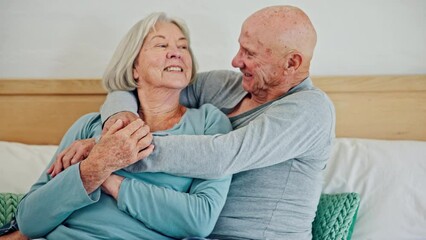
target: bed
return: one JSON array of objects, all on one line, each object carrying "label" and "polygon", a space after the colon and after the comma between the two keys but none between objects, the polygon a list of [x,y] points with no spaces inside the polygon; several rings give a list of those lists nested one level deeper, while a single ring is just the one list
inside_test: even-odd
[{"label": "bed", "polygon": [[[324,173],[323,204],[318,210],[318,215],[328,215],[324,222],[316,222],[314,238],[319,239],[318,231],[328,236],[322,239],[352,239],[356,240],[373,239],[426,239],[426,192],[423,187],[426,183],[426,75],[407,75],[403,76],[365,76],[313,77],[314,83],[329,95],[336,107],[336,138],[332,154]],[[105,98],[106,93],[98,79],[0,79],[0,111],[3,115],[0,119],[0,193],[10,193],[8,200],[19,201],[19,196],[27,191],[49,162],[62,136],[70,125],[81,115],[98,110]],[[321,228],[333,221],[335,229],[342,213],[347,213],[346,202],[341,202],[342,207],[336,210],[334,197],[344,194],[355,194],[356,201],[350,213],[345,232],[340,233],[330,228]],[[3,210],[11,212],[15,209]],[[336,219],[330,219],[332,214]]]}]

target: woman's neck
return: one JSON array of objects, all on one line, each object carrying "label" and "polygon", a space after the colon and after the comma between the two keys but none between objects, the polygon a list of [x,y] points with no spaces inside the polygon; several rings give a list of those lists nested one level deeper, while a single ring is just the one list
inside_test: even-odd
[{"label": "woman's neck", "polygon": [[139,115],[150,128],[151,132],[164,130],[172,128],[176,124],[180,121],[186,110],[186,108],[179,103],[180,91],[172,90],[173,91],[159,90],[149,90],[144,91],[139,88],[138,93],[139,101],[141,105],[139,111]]}]

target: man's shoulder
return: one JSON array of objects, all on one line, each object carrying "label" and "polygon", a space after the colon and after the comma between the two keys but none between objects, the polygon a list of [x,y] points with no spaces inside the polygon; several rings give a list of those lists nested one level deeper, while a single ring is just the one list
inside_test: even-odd
[{"label": "man's shoulder", "polygon": [[322,90],[316,87],[311,83],[302,87],[282,98],[283,101],[289,100],[299,102],[302,104],[306,104],[308,106],[317,107],[321,107],[321,106],[325,107],[330,108],[331,111],[334,111],[334,107],[333,103],[327,94]]},{"label": "man's shoulder", "polygon": [[288,114],[290,113],[296,115],[300,118],[306,123],[317,125],[319,124],[324,126],[328,128],[330,124],[333,125],[335,124],[335,108],[333,103],[326,93],[319,89],[314,87],[302,89],[291,94],[287,95],[280,99],[274,102],[274,103],[271,107],[275,108],[275,112],[282,114],[284,112]]},{"label": "man's shoulder", "polygon": [[313,86],[309,87],[311,88],[306,88],[300,89],[296,91],[291,92],[279,99],[274,102],[278,103],[289,102],[294,102],[302,104],[313,105],[319,105],[332,106],[333,104],[331,100],[325,92],[320,89]]}]

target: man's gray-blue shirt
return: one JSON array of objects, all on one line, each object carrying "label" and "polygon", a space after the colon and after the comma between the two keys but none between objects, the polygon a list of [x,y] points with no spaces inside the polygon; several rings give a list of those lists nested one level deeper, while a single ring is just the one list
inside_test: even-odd
[{"label": "man's gray-blue shirt", "polygon": [[[227,200],[211,237],[221,239],[312,239],[311,229],[322,188],[322,172],[330,155],[335,132],[335,111],[332,103],[325,93],[313,86],[312,81],[309,77],[280,98],[241,114],[230,118],[234,131],[229,133],[211,136],[171,136],[154,138],[155,152],[149,157],[137,163],[143,171],[162,172],[178,175],[199,178],[217,178],[228,175],[234,174]],[[196,82],[182,92],[181,103],[191,107],[198,107],[205,103],[211,103],[227,114],[247,95],[241,85],[241,73],[229,71],[212,71],[198,74]],[[113,114],[120,111],[137,111],[136,98],[129,92],[114,92],[109,94],[106,102],[101,110],[103,121]]]}]

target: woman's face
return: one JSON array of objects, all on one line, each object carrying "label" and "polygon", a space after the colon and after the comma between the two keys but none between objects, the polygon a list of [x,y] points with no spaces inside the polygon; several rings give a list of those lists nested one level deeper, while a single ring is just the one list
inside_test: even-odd
[{"label": "woman's face", "polygon": [[141,88],[148,85],[157,88],[182,89],[189,84],[192,72],[192,59],[189,50],[188,41],[180,29],[174,23],[158,22],[148,35],[146,37],[143,45],[135,62],[133,70],[133,76]]}]

